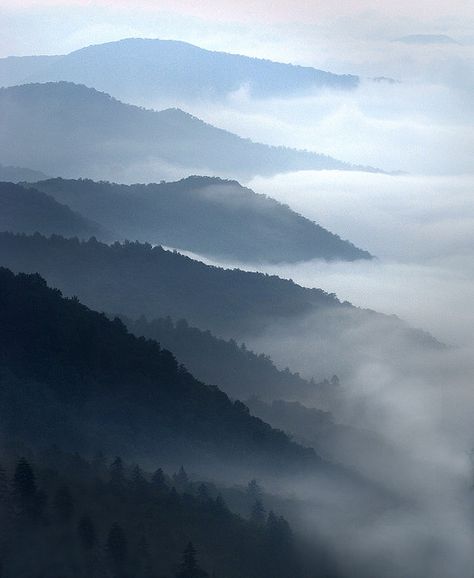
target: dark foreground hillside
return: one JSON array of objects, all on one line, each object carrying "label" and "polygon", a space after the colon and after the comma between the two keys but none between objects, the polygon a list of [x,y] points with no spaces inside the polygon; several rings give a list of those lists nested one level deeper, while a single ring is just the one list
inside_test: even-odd
[{"label": "dark foreground hillside", "polygon": [[108,460],[100,453],[90,462],[76,454],[69,454],[52,447],[34,454],[27,450],[27,459],[17,450],[2,451],[0,465],[0,564],[2,578],[239,578],[330,578],[335,576],[324,559],[322,550],[310,559],[300,547],[287,521],[277,514],[265,511],[258,501],[252,501],[250,492],[242,496],[248,503],[248,514],[244,517],[232,513],[213,485],[190,481],[184,469],[169,477],[157,465],[153,474],[146,473],[139,466],[129,467],[119,457]]},{"label": "dark foreground hillside", "polygon": [[83,180],[50,179],[32,185],[113,232],[115,240],[132,239],[192,251],[196,253],[246,262],[292,262],[319,258],[329,260],[345,260],[370,259],[371,255],[291,210],[288,206],[241,186],[238,182],[213,178],[193,176],[177,182],[127,185]]},{"label": "dark foreground hillside", "polygon": [[335,296],[318,289],[305,289],[292,282],[268,275],[211,267],[182,255],[149,244],[129,243],[108,245],[93,239],[86,242],[54,236],[47,238],[38,234],[31,236],[0,233],[0,264],[19,272],[38,272],[53,286],[58,287],[68,296],[77,295],[86,305],[101,311],[124,314],[137,319],[143,314],[152,318],[161,317],[186,318],[191,323],[232,337],[249,331],[254,332],[266,327],[275,317],[282,319],[303,315],[316,307],[336,307],[341,305]]},{"label": "dark foreground hillside", "polygon": [[52,285],[59,288],[68,296],[76,295],[87,305],[100,311],[137,318],[143,315],[151,319],[170,316],[174,319],[186,319],[191,325],[211,330],[216,336],[244,340],[265,332],[273,337],[283,336],[294,324],[310,319],[311,340],[317,337],[325,343],[338,343],[344,334],[349,335],[361,328],[381,345],[392,348],[394,338],[413,345],[438,348],[440,344],[428,334],[411,328],[399,319],[354,307],[346,302],[341,303],[335,296],[320,289],[303,288],[292,281],[269,275],[209,266],[179,254],[146,244],[130,243],[107,245],[94,239],[84,242],[55,236],[48,238],[38,235],[29,236],[0,233],[0,264],[18,272],[39,272]]},{"label": "dark foreground hillside", "polygon": [[198,381],[179,364],[171,353],[155,342],[132,336],[118,319],[112,321],[80,304],[77,299],[64,299],[59,291],[48,288],[44,280],[37,275],[15,275],[6,269],[0,269],[0,361],[1,397],[0,410],[2,433],[9,439],[19,438],[40,445],[60,442],[69,448],[90,450],[98,445],[111,453],[119,446],[137,459],[152,455],[159,456],[169,464],[178,460],[229,468],[238,461],[241,469],[286,467],[292,464],[297,468],[312,468],[320,463],[314,452],[290,441],[286,435],[249,415],[248,409],[238,401],[234,403],[216,387],[207,386]]}]

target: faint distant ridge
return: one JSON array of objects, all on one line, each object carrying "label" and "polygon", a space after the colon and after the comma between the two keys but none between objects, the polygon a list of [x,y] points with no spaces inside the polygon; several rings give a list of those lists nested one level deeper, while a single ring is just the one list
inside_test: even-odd
[{"label": "faint distant ridge", "polygon": [[90,219],[101,224],[104,230],[113,231],[115,240],[130,239],[163,245],[204,255],[252,263],[263,262],[294,262],[314,259],[343,260],[371,259],[370,254],[293,211],[288,207],[265,195],[258,194],[234,181],[198,176],[192,176],[177,182],[125,185],[81,179],[77,180],[53,179],[37,182],[34,187]]},{"label": "faint distant ridge", "polygon": [[51,174],[72,177],[85,176],[99,180],[110,180],[126,182],[159,180],[165,171],[247,179],[257,175],[265,175],[302,170],[364,170],[377,173],[377,169],[352,165],[323,154],[257,143],[211,125],[178,109],[156,111],[125,104],[106,94],[85,86],[68,82],[30,84],[0,89],[0,159],[8,164],[26,166]]},{"label": "faint distant ridge", "polygon": [[0,181],[10,182],[17,183],[21,181],[26,182],[33,182],[49,178],[47,175],[40,171],[34,170],[28,168],[13,166],[5,166],[0,164]]},{"label": "faint distant ridge", "polygon": [[57,201],[52,197],[31,187],[25,188],[17,184],[9,182],[0,182],[0,231],[6,231],[29,234],[35,233],[63,235],[69,237],[88,238],[92,236],[97,236],[107,239],[108,235],[99,225],[83,217],[64,204]]},{"label": "faint distant ridge", "polygon": [[160,97],[170,97],[174,99],[217,98],[223,97],[244,87],[255,97],[272,97],[293,95],[320,88],[348,90],[358,87],[359,77],[347,74],[341,75],[305,66],[300,66],[234,54],[206,50],[185,42],[173,40],[131,38],[103,44],[89,46],[60,57],[41,57],[22,59],[0,59],[0,83],[4,86],[28,82],[69,81],[87,85],[107,92],[120,99],[140,104],[147,103]]},{"label": "faint distant ridge", "polygon": [[426,44],[461,44],[451,37],[447,35],[441,34],[413,34],[401,37],[394,40],[395,42],[399,42],[407,44],[417,44],[421,45]]}]

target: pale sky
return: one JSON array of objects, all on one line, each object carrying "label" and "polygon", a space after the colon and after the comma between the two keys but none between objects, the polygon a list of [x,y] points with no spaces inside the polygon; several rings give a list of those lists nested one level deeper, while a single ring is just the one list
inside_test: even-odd
[{"label": "pale sky", "polygon": [[114,40],[125,37],[154,37],[183,39],[213,49],[240,51],[257,56],[280,58],[285,54],[285,44],[288,50],[288,59],[295,59],[300,53],[302,62],[309,60],[308,41],[313,37],[330,39],[334,44],[349,37],[368,39],[372,38],[389,40],[399,35],[425,33],[449,34],[463,41],[474,42],[472,27],[474,19],[474,0],[337,0],[203,0],[197,1],[181,0],[0,0],[0,56],[17,55],[66,53],[86,45]]}]

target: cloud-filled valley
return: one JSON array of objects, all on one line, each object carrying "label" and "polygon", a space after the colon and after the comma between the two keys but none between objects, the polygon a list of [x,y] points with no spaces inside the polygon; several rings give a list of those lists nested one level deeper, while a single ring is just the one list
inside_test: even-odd
[{"label": "cloud-filled valley", "polygon": [[[0,63],[0,138],[0,220],[0,518],[15,528],[9,536],[0,535],[0,562],[7,578],[29,578],[28,563],[16,555],[28,543],[44,575],[70,578],[171,578],[470,578],[474,567],[474,381],[474,194],[473,42],[466,3],[430,5],[344,2],[338,7],[308,2],[280,3],[264,22],[254,16],[268,10],[262,5],[205,2],[200,13],[178,1],[166,2],[166,13],[146,1],[133,7],[126,0],[107,18],[109,3],[43,2],[1,8],[13,30],[29,29],[31,40],[5,32],[0,54],[67,54]],[[157,36],[187,41],[219,54],[180,44],[150,41]],[[30,462],[37,475],[34,481],[21,459]],[[207,572],[199,571],[189,541]],[[114,43],[124,37],[149,38]]]}]

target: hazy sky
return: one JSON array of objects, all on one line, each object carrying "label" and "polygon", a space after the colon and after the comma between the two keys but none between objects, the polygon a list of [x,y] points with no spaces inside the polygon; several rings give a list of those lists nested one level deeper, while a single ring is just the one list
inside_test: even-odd
[{"label": "hazy sky", "polygon": [[464,41],[472,42],[473,9],[471,0],[400,0],[396,2],[389,0],[340,0],[336,3],[325,0],[276,0],[272,1],[238,0],[203,0],[196,2],[185,0],[41,0],[1,0],[0,5],[0,56],[39,53],[62,53],[76,49],[88,44],[119,39],[126,36],[169,37],[197,42],[209,48],[231,49],[252,54],[278,57],[287,54],[287,59],[309,61],[311,56],[311,37],[350,38],[392,38],[402,34],[425,33],[450,34]]}]

